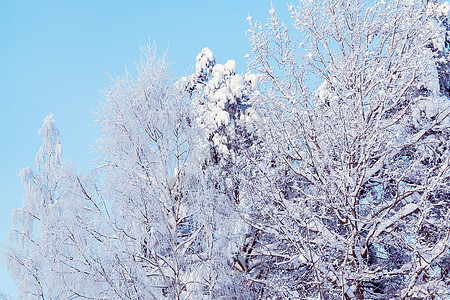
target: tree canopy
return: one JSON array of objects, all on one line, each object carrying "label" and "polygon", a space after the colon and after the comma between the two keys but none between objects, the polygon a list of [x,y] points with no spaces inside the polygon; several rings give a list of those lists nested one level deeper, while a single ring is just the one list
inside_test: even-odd
[{"label": "tree canopy", "polygon": [[450,297],[450,155],[449,33],[450,4],[434,2],[313,0],[289,6],[292,22],[288,24],[278,18],[275,9],[271,8],[266,24],[249,18],[248,38],[253,50],[246,74],[236,74],[236,61],[218,64],[211,49],[205,48],[197,55],[195,73],[182,78],[173,78],[165,56],[158,56],[154,47],[145,48],[135,72],[118,78],[105,93],[105,99],[96,117],[103,131],[96,145],[99,157],[90,174],[82,174],[62,158],[61,146],[53,115],[46,117],[40,132],[44,143],[36,157],[36,168],[20,171],[26,193],[23,206],[13,213],[14,226],[10,234],[10,245],[6,250],[7,265],[19,286],[20,297],[34,299],[423,299],[445,299]]}]

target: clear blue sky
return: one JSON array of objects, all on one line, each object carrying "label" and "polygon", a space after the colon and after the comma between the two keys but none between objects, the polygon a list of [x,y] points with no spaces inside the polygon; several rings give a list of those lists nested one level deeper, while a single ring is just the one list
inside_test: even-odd
[{"label": "clear blue sky", "polygon": [[[168,49],[169,60],[174,63],[173,71],[175,75],[182,76],[193,70],[196,54],[204,47],[209,47],[214,53],[218,62],[223,64],[229,59],[236,59],[239,72],[247,70],[244,55],[249,52],[249,45],[245,35],[248,13],[258,20],[266,20],[270,6],[270,0],[186,1],[84,1],[39,1],[1,0],[0,5],[0,188],[1,192],[0,241],[2,246],[8,243],[7,236],[12,225],[11,216],[12,210],[21,206],[24,191],[17,175],[20,169],[27,166],[34,168],[34,157],[40,146],[41,142],[37,132],[44,117],[51,112],[55,115],[56,125],[60,130],[64,158],[72,161],[78,169],[88,170],[90,161],[97,155],[88,151],[99,135],[99,129],[93,126],[92,112],[97,110],[98,104],[102,99],[101,92],[111,81],[106,74],[124,75],[124,64],[133,69],[133,62],[139,59],[139,47],[148,43],[149,39],[157,43],[160,52]],[[0,268],[0,292],[13,296],[17,296],[17,290],[3,264]],[[288,15],[286,3],[273,1],[280,14]]]}]

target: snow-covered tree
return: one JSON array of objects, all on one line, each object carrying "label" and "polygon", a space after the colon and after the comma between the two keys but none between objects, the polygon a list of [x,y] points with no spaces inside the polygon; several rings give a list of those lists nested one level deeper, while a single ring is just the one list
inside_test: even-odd
[{"label": "snow-covered tree", "polygon": [[195,73],[187,77],[182,78],[181,83],[190,94],[196,122],[199,127],[203,129],[204,138],[209,142],[204,145],[205,165],[212,167],[216,166],[215,180],[223,182],[218,183],[223,191],[232,202],[239,203],[238,184],[229,182],[233,169],[239,161],[238,157],[255,140],[254,124],[253,120],[257,117],[251,104],[250,98],[258,88],[258,77],[248,72],[243,76],[236,73],[236,63],[233,59],[224,64],[216,64],[213,54],[209,48],[205,48],[197,56]]},{"label": "snow-covered tree", "polygon": [[80,286],[86,287],[98,286],[94,281],[82,282],[80,276],[73,276],[74,272],[82,273],[85,266],[82,260],[82,253],[88,253],[91,249],[86,247],[97,228],[90,212],[92,206],[81,198],[84,189],[81,183],[85,179],[76,173],[71,166],[62,162],[59,132],[54,126],[54,115],[49,115],[45,119],[39,134],[43,139],[43,143],[36,157],[36,172],[26,167],[19,174],[24,183],[26,192],[23,207],[13,212],[14,227],[10,233],[11,244],[6,253],[7,266],[18,284],[20,297],[34,299],[49,299],[70,298]]},{"label": "snow-covered tree", "polygon": [[449,217],[449,99],[444,86],[446,78],[442,71],[448,64],[446,55],[436,55],[434,49],[443,49],[436,43],[445,41],[444,17],[440,16],[435,4],[424,5],[413,1],[389,1],[375,2],[333,0],[329,1],[301,1],[298,7],[289,6],[293,21],[293,26],[283,25],[272,8],[266,25],[250,22],[249,34],[254,56],[251,65],[261,76],[265,90],[255,104],[263,119],[260,128],[262,140],[259,152],[250,155],[248,169],[243,171],[247,180],[247,197],[254,200],[248,219],[268,237],[267,255],[278,261],[279,268],[269,272],[264,280],[267,294],[295,298],[315,297],[319,298],[374,299],[448,297]]},{"label": "snow-covered tree", "polygon": [[218,241],[228,237],[222,250],[231,266],[232,280],[236,285],[243,287],[238,291],[240,298],[253,297],[254,290],[251,286],[257,270],[254,263],[258,264],[251,254],[257,237],[257,230],[248,224],[239,213],[245,201],[240,196],[240,171],[247,162],[243,157],[244,153],[249,147],[257,142],[257,134],[255,126],[255,122],[258,118],[251,101],[252,97],[258,93],[258,76],[249,72],[244,75],[236,74],[236,64],[235,60],[228,60],[224,65],[216,63],[213,53],[209,48],[204,48],[198,55],[196,59],[196,72],[182,79],[179,83],[189,94],[193,112],[195,126],[201,129],[203,142],[200,146],[199,156],[202,160],[202,168],[208,185],[215,189],[215,198],[210,200],[215,209],[215,214],[217,219]]},{"label": "snow-covered tree", "polygon": [[21,298],[37,299],[372,299],[445,299],[450,297],[450,171],[450,83],[449,41],[450,5],[435,2],[393,1],[368,2],[357,0],[301,0],[298,6],[289,6],[293,22],[290,26],[280,21],[273,7],[265,25],[249,20],[248,35],[253,49],[252,70],[242,75],[237,73],[235,60],[218,65],[211,50],[204,48],[196,59],[195,73],[180,79],[171,77],[165,57],[158,58],[153,47],[143,49],[141,62],[136,65],[136,71],[117,78],[107,90],[98,119],[103,133],[96,146],[100,157],[90,175],[82,175],[62,159],[59,134],[52,115],[47,117],[39,133],[44,141],[36,159],[36,170],[24,169],[20,174],[26,189],[23,207],[15,211],[9,246],[5,252],[7,264],[18,284]]},{"label": "snow-covered tree", "polygon": [[143,59],[137,66],[137,74],[118,78],[105,94],[106,100],[98,117],[104,132],[96,145],[101,156],[91,178],[82,178],[62,162],[58,131],[53,127],[53,115],[46,118],[40,133],[45,139],[37,158],[37,175],[27,168],[22,172],[27,191],[24,206],[16,212],[17,224],[11,233],[12,237],[7,256],[12,258],[9,266],[20,285],[21,295],[45,299],[79,297],[99,299],[161,299],[216,298],[225,297],[239,288],[228,274],[233,270],[230,257],[225,255],[230,240],[225,231],[233,228],[225,226],[227,208],[220,204],[217,188],[209,187],[203,168],[205,157],[200,154],[204,149],[204,130],[198,126],[185,90],[169,76],[168,65],[163,58],[159,60],[151,47],[143,50]]},{"label": "snow-covered tree", "polygon": [[[222,284],[226,286],[226,278],[222,278],[218,285],[219,274],[213,268],[227,268],[226,260],[222,260],[216,237],[216,210],[214,204],[209,201],[215,198],[215,190],[208,187],[202,169],[201,152],[201,130],[195,126],[195,118],[186,99],[185,91],[169,77],[166,63],[150,52],[138,67],[138,74],[135,78],[129,75],[116,81],[116,85],[105,94],[107,99],[101,119],[103,127],[103,137],[99,142],[102,164],[101,169],[105,171],[105,184],[101,195],[110,203],[113,222],[120,229],[122,237],[131,256],[142,271],[140,280],[143,284],[136,288],[136,295],[141,295],[145,298],[152,294],[155,298],[186,299],[190,297],[199,298],[208,295],[212,297],[220,296]],[[144,294],[144,289],[150,293]]]},{"label": "snow-covered tree", "polygon": [[[19,288],[23,295],[28,295],[42,299],[47,295],[48,289],[46,274],[51,266],[47,263],[52,254],[54,221],[53,217],[54,209],[60,200],[59,181],[61,166],[61,147],[59,141],[59,134],[53,125],[54,121],[53,116],[49,114],[38,134],[43,137],[44,142],[36,157],[37,174],[27,168],[22,170],[19,174],[25,185],[26,195],[24,199],[24,206],[14,212],[14,221],[15,227],[11,232],[11,237],[17,248],[11,248],[9,253],[8,266],[17,280],[20,284]],[[49,246],[50,256],[43,251]]]}]

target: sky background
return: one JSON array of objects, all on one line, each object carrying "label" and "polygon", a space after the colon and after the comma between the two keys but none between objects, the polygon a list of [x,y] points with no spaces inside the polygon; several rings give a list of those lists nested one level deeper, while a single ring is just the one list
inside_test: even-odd
[{"label": "sky background", "polygon": [[[45,116],[51,112],[55,115],[56,125],[60,131],[64,158],[73,162],[78,169],[86,171],[97,154],[90,149],[100,135],[100,129],[94,123],[93,112],[98,110],[98,105],[102,100],[102,91],[111,84],[111,77],[125,74],[125,64],[130,71],[139,59],[140,47],[152,42],[157,43],[159,54],[167,50],[169,61],[173,62],[172,73],[176,76],[183,76],[194,71],[196,55],[206,46],[214,52],[217,63],[224,63],[229,59],[236,59],[238,72],[246,72],[247,66],[244,56],[251,51],[245,33],[248,28],[247,15],[251,14],[256,19],[265,22],[271,5],[269,0],[185,1],[83,1],[38,1],[0,0],[0,213],[0,244],[2,248],[8,244],[8,233],[12,226],[11,212],[22,205],[24,190],[17,175],[21,168],[29,166],[35,169],[34,158],[42,142],[37,133]],[[17,294],[16,286],[2,263],[0,267],[0,292],[15,298]],[[287,16],[287,4],[283,1],[273,1],[279,15]]]}]

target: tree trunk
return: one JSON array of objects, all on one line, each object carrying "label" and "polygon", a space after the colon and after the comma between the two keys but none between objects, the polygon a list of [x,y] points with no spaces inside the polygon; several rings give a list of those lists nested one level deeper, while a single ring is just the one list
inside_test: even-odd
[{"label": "tree trunk", "polygon": [[362,290],[360,282],[359,281],[356,283],[355,294],[354,292],[355,298],[355,299],[359,300],[363,300],[364,299],[364,295]]}]

